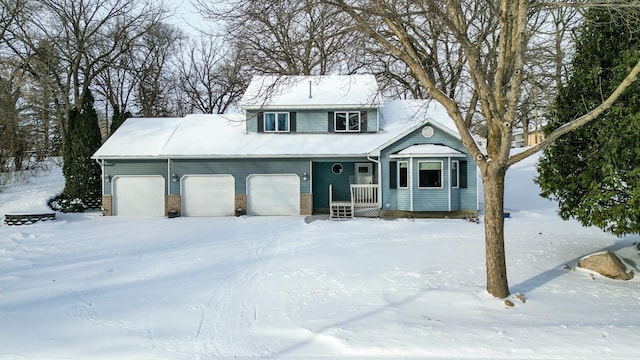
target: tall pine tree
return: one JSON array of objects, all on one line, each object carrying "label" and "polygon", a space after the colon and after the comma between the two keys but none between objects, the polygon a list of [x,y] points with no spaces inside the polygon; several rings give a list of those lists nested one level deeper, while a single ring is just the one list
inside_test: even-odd
[{"label": "tall pine tree", "polygon": [[101,192],[101,176],[100,167],[91,157],[101,145],[101,136],[98,123],[98,117],[94,107],[94,97],[88,92],[84,95],[81,110],[73,109],[70,113],[63,158],[63,172],[65,179],[64,195],[70,199],[79,199],[83,201],[99,197]]},{"label": "tall pine tree", "polygon": [[113,114],[111,123],[110,128],[110,133],[113,134],[120,126],[127,119],[132,117],[133,116],[130,111],[120,112],[120,111],[116,109]]},{"label": "tall pine tree", "polygon": [[[538,183],[542,189],[542,196],[559,201],[559,215],[564,219],[575,218],[586,226],[594,225],[617,235],[640,233],[640,83],[636,80],[611,108],[592,122],[562,137],[546,150],[538,165]],[[571,78],[558,94],[555,107],[557,118],[546,127],[548,133],[600,104],[615,88],[640,58],[640,21],[634,22],[624,21],[614,11],[590,9],[586,15],[585,21],[580,30]]]}]

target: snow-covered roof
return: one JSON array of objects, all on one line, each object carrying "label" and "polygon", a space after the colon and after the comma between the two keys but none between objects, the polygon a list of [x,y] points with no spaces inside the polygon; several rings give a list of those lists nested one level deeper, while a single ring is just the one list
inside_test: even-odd
[{"label": "snow-covered roof", "polygon": [[98,150],[94,155],[104,154],[108,156],[126,156],[130,154],[137,157],[156,157],[161,155],[164,148],[176,130],[178,125],[183,119],[181,118],[129,118],[108,139]]},{"label": "snow-covered roof", "polygon": [[378,155],[380,150],[427,122],[444,131],[457,134],[451,127],[453,123],[448,117],[442,107],[434,102],[395,100],[384,105],[380,110],[380,131],[376,133],[341,134],[331,133],[247,133],[244,114],[220,115],[209,114],[189,115],[183,118],[130,118],[100,147],[93,157],[106,159],[111,158],[209,158],[270,157],[318,157],[329,156],[336,157]]},{"label": "snow-covered roof", "polygon": [[418,145],[413,145],[406,148],[391,156],[393,158],[399,157],[403,158],[408,157],[465,157],[465,154],[457,150],[445,145],[435,144],[420,144]]},{"label": "snow-covered roof", "polygon": [[253,78],[239,104],[240,108],[251,110],[264,109],[303,109],[326,108],[330,107],[343,109],[354,108],[374,108],[382,104],[377,81],[373,75],[327,75],[323,76],[257,76]]}]

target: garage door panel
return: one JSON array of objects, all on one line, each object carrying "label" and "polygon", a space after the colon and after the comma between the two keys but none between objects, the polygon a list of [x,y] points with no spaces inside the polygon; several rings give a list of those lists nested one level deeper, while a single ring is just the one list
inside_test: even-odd
[{"label": "garage door panel", "polygon": [[182,207],[183,216],[229,216],[234,214],[235,210],[235,178],[231,175],[226,174],[224,175],[187,175],[183,176],[181,181]]},{"label": "garage door panel", "polygon": [[125,216],[164,216],[165,186],[165,182],[163,176],[117,176],[112,180],[113,192],[113,209],[114,215]]},{"label": "garage door panel", "polygon": [[247,190],[248,212],[251,215],[300,215],[300,180],[298,176],[294,174],[286,174],[284,175],[250,175],[247,179]]}]

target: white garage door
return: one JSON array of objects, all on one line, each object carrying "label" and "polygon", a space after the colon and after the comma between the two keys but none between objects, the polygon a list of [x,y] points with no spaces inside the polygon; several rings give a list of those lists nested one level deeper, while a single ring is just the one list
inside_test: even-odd
[{"label": "white garage door", "polygon": [[300,178],[296,175],[283,174],[285,175],[250,175],[247,179],[247,189],[248,213],[251,215],[300,215]]},{"label": "white garage door", "polygon": [[163,176],[117,176],[112,180],[113,192],[113,214],[123,216],[164,216],[165,182]]},{"label": "white garage door", "polygon": [[235,181],[233,175],[186,175],[181,178],[182,211],[184,216],[226,216],[233,215],[235,210]]}]

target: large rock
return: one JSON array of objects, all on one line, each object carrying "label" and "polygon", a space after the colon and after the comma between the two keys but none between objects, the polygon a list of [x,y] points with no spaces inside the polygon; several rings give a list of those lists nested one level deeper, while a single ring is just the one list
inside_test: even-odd
[{"label": "large rock", "polygon": [[609,278],[623,280],[629,280],[633,278],[633,271],[629,270],[625,264],[617,255],[610,251],[606,251],[593,254],[586,256],[579,261],[578,266],[582,268],[589,269]]}]

